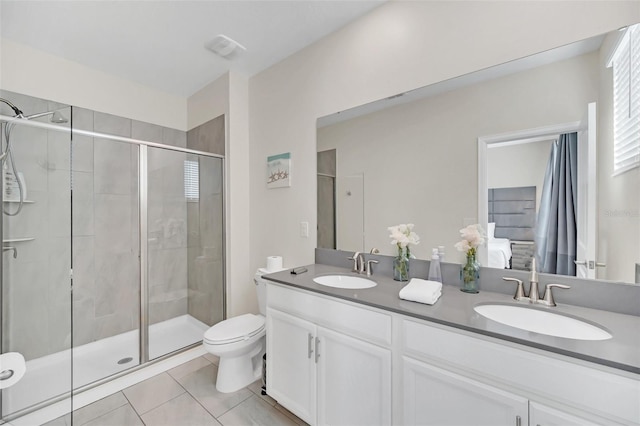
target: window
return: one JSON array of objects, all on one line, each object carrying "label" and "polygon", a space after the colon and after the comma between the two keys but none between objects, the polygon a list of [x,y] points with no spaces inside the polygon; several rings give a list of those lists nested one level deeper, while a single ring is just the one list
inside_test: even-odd
[{"label": "window", "polygon": [[614,175],[619,174],[634,168],[640,166],[640,23],[628,28],[617,47],[609,64],[613,69],[614,137]]},{"label": "window", "polygon": [[184,160],[184,189],[185,197],[188,202],[199,202],[199,166],[198,161],[192,160]]}]

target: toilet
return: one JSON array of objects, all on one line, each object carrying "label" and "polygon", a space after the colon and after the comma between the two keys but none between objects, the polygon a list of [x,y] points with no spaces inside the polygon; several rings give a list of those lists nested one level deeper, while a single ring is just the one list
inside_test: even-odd
[{"label": "toilet", "polygon": [[234,392],[243,388],[262,377],[262,358],[265,352],[265,344],[266,284],[261,275],[276,272],[261,268],[256,273],[254,279],[257,293],[260,315],[246,314],[227,319],[209,328],[204,334],[203,345],[208,352],[219,357],[219,363],[216,384],[216,388],[219,392],[226,393]]}]

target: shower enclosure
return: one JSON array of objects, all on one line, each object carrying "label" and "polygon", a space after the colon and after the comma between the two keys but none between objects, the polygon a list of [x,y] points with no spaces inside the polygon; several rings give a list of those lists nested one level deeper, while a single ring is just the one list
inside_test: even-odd
[{"label": "shower enclosure", "polygon": [[[88,110],[67,106],[4,91],[0,96],[22,110],[22,117],[14,118],[16,112],[5,105],[1,107],[3,171],[3,234],[1,322],[2,356],[18,352],[26,361],[26,373],[13,385],[1,388],[2,420],[9,420],[56,401],[64,401],[72,409],[73,394],[129,370],[201,342],[204,330],[225,318],[224,277],[223,156],[187,148],[187,133]],[[18,375],[20,368],[0,362],[0,388],[5,375]]]}]

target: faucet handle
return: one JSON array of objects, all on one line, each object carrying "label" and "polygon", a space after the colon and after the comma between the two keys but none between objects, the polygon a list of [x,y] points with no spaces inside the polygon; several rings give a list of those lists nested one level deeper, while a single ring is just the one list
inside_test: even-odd
[{"label": "faucet handle", "polygon": [[517,288],[514,297],[515,300],[519,301],[528,298],[525,294],[523,283],[523,281],[515,278],[507,277],[503,277],[504,282],[505,281],[516,282],[517,284]]},{"label": "faucet handle", "polygon": [[358,264],[359,262],[360,252],[356,251],[353,255],[352,257],[347,257],[348,260],[352,260],[354,261],[353,268],[353,272],[359,272],[358,269],[359,269]]},{"label": "faucet handle", "polygon": [[563,289],[567,289],[571,288],[571,287],[567,285],[557,284],[547,284],[545,287],[545,291],[544,293],[543,300],[538,302],[547,306],[556,306],[556,304],[554,300],[552,292],[552,288],[555,287]]},{"label": "faucet handle", "polygon": [[377,264],[379,263],[379,261],[371,259],[366,262],[366,274],[367,276],[371,276],[372,275],[372,271],[371,266],[372,263]]}]

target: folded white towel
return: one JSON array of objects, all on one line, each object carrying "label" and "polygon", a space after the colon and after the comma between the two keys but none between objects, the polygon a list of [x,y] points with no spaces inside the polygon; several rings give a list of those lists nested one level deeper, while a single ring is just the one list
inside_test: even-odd
[{"label": "folded white towel", "polygon": [[442,283],[434,281],[420,279],[418,278],[412,278],[408,284],[400,290],[399,295],[401,299],[433,305],[441,295],[442,287]]}]

